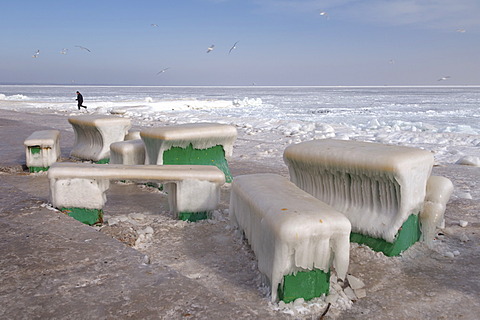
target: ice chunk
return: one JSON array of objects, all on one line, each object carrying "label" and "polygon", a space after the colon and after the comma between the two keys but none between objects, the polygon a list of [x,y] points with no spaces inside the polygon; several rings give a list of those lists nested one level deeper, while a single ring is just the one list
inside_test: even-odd
[{"label": "ice chunk", "polygon": [[453,191],[453,183],[447,178],[439,176],[432,176],[427,180],[426,193],[423,210],[420,215],[420,219],[423,241],[430,245],[434,238],[435,234],[435,229],[442,226],[444,223],[444,214],[446,209],[446,205]]}]

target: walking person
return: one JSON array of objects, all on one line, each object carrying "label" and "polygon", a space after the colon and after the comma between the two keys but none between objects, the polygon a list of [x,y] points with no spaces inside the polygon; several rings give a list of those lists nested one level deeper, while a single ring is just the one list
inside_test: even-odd
[{"label": "walking person", "polygon": [[84,106],[83,103],[83,98],[82,94],[78,91],[76,91],[77,97],[78,105],[78,109],[79,111],[81,107],[82,107],[86,109],[87,109],[87,106]]}]

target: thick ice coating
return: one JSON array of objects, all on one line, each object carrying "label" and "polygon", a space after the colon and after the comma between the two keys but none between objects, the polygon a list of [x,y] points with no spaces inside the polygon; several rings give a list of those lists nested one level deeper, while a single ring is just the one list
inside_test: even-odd
[{"label": "thick ice coating", "polygon": [[453,184],[448,178],[437,176],[431,176],[428,180],[426,190],[425,202],[423,210],[420,215],[421,228],[423,241],[430,245],[435,235],[435,231],[436,227],[442,227],[444,224],[444,214],[446,209],[446,205],[454,189]]},{"label": "thick ice coating", "polygon": [[131,125],[130,119],[111,116],[85,115],[67,118],[75,132],[75,143],[70,155],[82,159],[97,161],[104,159],[109,158],[110,154],[110,144],[114,142],[123,141]]},{"label": "thick ice coating", "polygon": [[433,154],[424,150],[407,147],[364,142],[326,139],[309,141],[287,147],[284,153],[284,160],[289,169],[291,181],[304,190],[332,206],[339,211],[345,214],[352,223],[352,231],[393,242],[398,230],[410,215],[420,213],[422,209],[426,191],[426,183],[432,169],[434,161]]},{"label": "thick ice coating", "polygon": [[225,183],[225,177],[222,171],[215,166],[195,165],[124,165],[77,163],[55,163],[48,172],[48,177],[50,181],[50,195],[53,206],[58,208],[67,207],[73,207],[93,209],[100,209],[104,207],[106,200],[106,192],[109,187],[109,180],[156,181],[164,183],[169,191],[168,195],[171,208],[174,212],[198,212],[215,210],[218,205],[220,197],[220,186]]},{"label": "thick ice coating", "polygon": [[194,123],[182,125],[159,127],[142,130],[140,134],[145,144],[147,153],[147,164],[163,164],[163,153],[173,147],[187,148],[191,143],[194,149],[207,149],[220,144],[223,148],[225,153],[225,157],[228,158],[232,155],[233,145],[237,137],[237,131],[235,127],[230,125],[214,123]]},{"label": "thick ice coating", "polygon": [[[26,153],[26,163],[27,167],[48,167],[52,164],[56,162],[59,157],[61,152],[59,143],[60,131],[56,130],[43,130],[39,131],[36,131],[29,136],[24,142],[25,149]],[[40,153],[34,153],[28,149],[32,147],[40,147]]]},{"label": "thick ice coating", "polygon": [[110,145],[110,164],[117,164],[136,165],[145,164],[145,147],[143,141],[140,139],[136,139],[134,140],[130,140],[115,142]]},{"label": "thick ice coating", "polygon": [[282,283],[284,275],[306,270],[319,269],[328,272],[332,263],[339,277],[344,278],[348,269],[349,259],[349,239],[351,228],[350,222],[344,215],[297,187],[287,179],[281,176],[273,174],[255,174],[235,177],[232,186],[230,204],[230,217],[233,224],[243,230],[257,257],[259,270],[269,278],[271,285],[272,301],[276,301],[278,285]]}]

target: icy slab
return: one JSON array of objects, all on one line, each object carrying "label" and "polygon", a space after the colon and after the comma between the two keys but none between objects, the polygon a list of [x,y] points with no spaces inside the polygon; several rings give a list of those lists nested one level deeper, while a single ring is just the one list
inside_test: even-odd
[{"label": "icy slab", "polygon": [[50,196],[52,205],[57,208],[72,208],[102,209],[106,201],[106,192],[109,187],[110,180],[155,181],[163,183],[168,193],[169,208],[176,214],[180,212],[199,212],[212,211],[217,208],[220,198],[220,188],[225,182],[224,173],[215,166],[179,165],[126,165],[78,163],[54,163],[48,173],[50,184]]},{"label": "icy slab", "polygon": [[58,130],[43,130],[41,131],[36,131],[29,136],[24,142],[26,157],[26,166],[29,168],[47,168],[57,161],[61,153],[59,141],[60,133]]},{"label": "icy slab", "polygon": [[358,233],[393,242],[399,229],[411,214],[418,214],[422,209],[425,197],[427,180],[430,175],[434,161],[433,153],[423,150],[414,148],[373,143],[344,140],[325,139],[305,142],[288,146],[284,152],[284,160],[289,169],[291,181],[304,190],[330,205],[347,216],[352,224],[352,232]]},{"label": "icy slab", "polygon": [[98,161],[109,158],[110,154],[110,145],[114,142],[123,141],[131,125],[130,119],[118,117],[101,115],[84,115],[82,116],[71,117],[67,119],[75,131],[75,143],[71,152],[71,156],[81,159],[87,160]]},{"label": "icy slab", "polygon": [[272,301],[277,301],[277,288],[282,282],[284,276],[301,271],[319,269],[325,272],[329,271],[332,263],[339,277],[344,279],[349,263],[349,239],[351,227],[349,220],[342,214],[326,204],[297,187],[287,179],[281,176],[273,174],[254,174],[235,177],[232,186],[229,212],[232,223],[237,226],[243,231],[257,257],[259,270],[270,280]]},{"label": "icy slab", "polygon": [[446,209],[446,205],[449,200],[454,188],[453,183],[448,178],[440,176],[430,176],[427,182],[425,200],[423,209],[420,215],[421,228],[423,241],[430,245],[434,239],[436,227],[444,227],[444,214]]},{"label": "icy slab", "polygon": [[140,165],[145,163],[145,147],[143,142],[140,138],[136,140],[131,140],[115,142],[110,145],[110,164]]},{"label": "icy slab", "polygon": [[233,149],[233,144],[237,137],[237,131],[235,127],[230,125],[214,123],[193,123],[181,125],[160,127],[146,129],[142,130],[140,134],[146,146],[147,160],[147,164],[163,164],[163,152],[174,147],[187,148],[191,143],[194,149],[207,149],[221,144],[225,152],[225,158],[231,157]]}]

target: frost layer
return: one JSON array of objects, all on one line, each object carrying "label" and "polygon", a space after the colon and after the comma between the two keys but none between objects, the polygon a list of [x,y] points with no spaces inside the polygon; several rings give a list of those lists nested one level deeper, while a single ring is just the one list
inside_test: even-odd
[{"label": "frost layer", "polygon": [[284,153],[284,160],[289,169],[291,181],[304,190],[330,205],[347,216],[352,224],[352,232],[364,234],[376,238],[381,238],[389,242],[393,242],[398,230],[411,214],[418,214],[422,209],[425,196],[426,183],[432,169],[434,161],[432,153],[421,149],[364,142],[326,139],[305,142],[287,147]]},{"label": "frost layer", "polygon": [[444,214],[446,209],[446,205],[454,189],[453,184],[448,178],[437,176],[431,176],[428,180],[426,189],[426,193],[424,207],[420,216],[421,227],[423,242],[424,240],[429,246],[434,238],[436,227],[443,227],[444,223]]},{"label": "frost layer", "polygon": [[110,144],[114,142],[123,141],[131,125],[130,119],[108,116],[103,116],[88,115],[84,116],[70,117],[68,120],[72,126],[75,132],[75,143],[70,155],[82,159],[97,161],[104,159],[109,158],[110,154]]},{"label": "frost layer", "polygon": [[276,301],[278,285],[282,283],[283,276],[305,270],[319,269],[327,273],[332,263],[339,277],[343,279],[347,271],[349,262],[349,239],[351,228],[351,224],[345,216],[326,204],[300,189],[283,177],[273,174],[255,174],[235,177],[232,186],[229,212],[232,223],[243,230],[258,260],[258,269],[270,279],[272,301]]},{"label": "frost layer", "polygon": [[231,157],[233,150],[233,144],[237,137],[237,132],[236,128],[230,125],[213,123],[194,123],[175,126],[170,126],[146,129],[141,131],[140,135],[145,144],[147,155],[147,164],[163,164],[163,153],[173,147],[187,148],[191,143],[194,149],[207,149],[220,144],[223,148],[227,158]]}]

